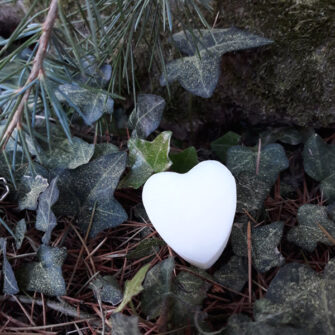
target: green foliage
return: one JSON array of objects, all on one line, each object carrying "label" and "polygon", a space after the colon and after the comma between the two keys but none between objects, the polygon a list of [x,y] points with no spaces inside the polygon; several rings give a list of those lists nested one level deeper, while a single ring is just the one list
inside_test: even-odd
[{"label": "green foliage", "polygon": [[66,170],[60,174],[58,184],[60,195],[55,207],[55,211],[62,215],[78,215],[80,229],[84,232],[88,231],[87,230],[92,219],[92,225],[90,229],[90,236],[93,237],[103,230],[108,228],[117,226],[127,219],[127,214],[121,206],[115,199],[113,195],[126,164],[126,154],[122,152],[115,153],[103,156],[92,161],[73,170]]},{"label": "green foliage", "polygon": [[247,259],[244,257],[240,257],[235,255],[230,258],[227,264],[225,264],[216,271],[213,276],[214,276],[215,280],[225,287],[229,288],[236,291],[241,291],[245,284],[248,280],[248,272]]},{"label": "green foliage", "polygon": [[94,145],[88,143],[77,137],[73,137],[71,143],[65,138],[57,138],[53,140],[52,146],[51,150],[47,150],[40,154],[41,162],[43,166],[49,169],[57,169],[61,170],[66,169],[74,169],[84,164],[88,163],[93,155],[94,151]]},{"label": "green foliage", "polygon": [[165,171],[170,167],[172,163],[168,156],[170,148],[170,142],[172,134],[170,131],[164,131],[151,142],[136,138],[129,139],[128,144],[131,169],[128,175],[122,181],[120,187],[126,188],[127,187],[131,187],[136,189],[143,185],[148,178],[154,173]]},{"label": "green foliage", "polygon": [[155,130],[156,130],[160,123],[166,103],[162,97],[156,95],[148,94],[141,94],[137,96],[137,100],[136,105],[134,109],[129,118],[129,127],[133,130],[132,135],[133,137],[146,138]]},{"label": "green foliage", "polygon": [[311,252],[316,248],[318,241],[327,245],[333,245],[332,241],[330,240],[325,231],[331,236],[335,236],[335,225],[334,221],[329,219],[328,214],[326,207],[316,205],[306,204],[300,207],[298,211],[297,218],[299,225],[290,229],[287,237],[289,241],[293,242],[304,249]]},{"label": "green foliage", "polygon": [[140,258],[146,257],[150,255],[154,255],[158,253],[160,249],[160,247],[164,245],[165,244],[161,239],[155,238],[150,238],[144,240],[140,242],[136,248],[128,252],[127,257],[128,259],[133,260],[142,259]]},{"label": "green foliage", "polygon": [[[274,267],[281,266],[284,262],[284,258],[279,251],[277,247],[281,240],[284,226],[283,222],[278,221],[257,228],[253,227],[251,232],[252,254],[253,265],[259,272],[265,272]],[[232,245],[234,253],[239,256],[244,257],[248,257],[247,238],[247,225],[245,221],[244,223],[238,223],[233,226],[231,237]]]},{"label": "green foliage", "polygon": [[240,135],[234,132],[230,131],[224,135],[211,143],[211,147],[212,151],[216,154],[221,161],[225,163],[227,158],[227,153],[228,149],[232,146],[238,145],[240,140]]},{"label": "green foliage", "polygon": [[122,291],[116,279],[112,276],[104,276],[98,275],[89,285],[92,289],[94,294],[97,299],[111,304],[115,306],[121,302],[123,298]]},{"label": "green foliage", "polygon": [[166,71],[161,77],[161,85],[164,86],[171,82],[178,80],[182,87],[193,94],[205,98],[210,98],[213,94],[219,79],[221,71],[220,70],[221,56],[228,52],[258,47],[272,43],[272,41],[234,28],[216,29],[206,30],[202,29],[193,31],[192,33],[183,31],[173,35],[173,40],[175,44],[181,52],[185,53],[188,57],[181,58],[171,62],[166,65]]},{"label": "green foliage", "polygon": [[47,245],[50,241],[52,229],[57,225],[57,220],[51,208],[58,199],[59,195],[59,191],[57,187],[57,181],[58,177],[55,177],[50,183],[46,190],[40,195],[38,204],[36,220],[35,227],[39,230],[45,232],[45,234],[42,238],[42,242]]},{"label": "green foliage", "polygon": [[61,267],[67,255],[66,248],[57,248],[41,245],[37,253],[38,260],[40,261],[27,263],[20,267],[16,273],[17,278],[20,290],[34,291],[53,296],[58,296],[65,295],[66,292],[64,279],[63,279]]},{"label": "green foliage", "polygon": [[145,280],[143,284],[144,289],[142,295],[141,302],[144,314],[150,319],[153,319],[157,317],[162,313],[167,313],[169,309],[168,301],[172,293],[172,280],[173,272],[175,265],[173,258],[168,258],[153,267],[147,274]]},{"label": "green foliage", "polygon": [[38,202],[38,198],[40,194],[46,190],[49,185],[47,179],[39,175],[34,176],[24,175],[21,181],[21,185],[23,185],[27,191],[19,200],[19,206],[20,210],[27,209],[32,210],[36,210]]},{"label": "green foliage", "polygon": [[237,211],[242,213],[246,210],[251,211],[260,209],[270,190],[277,178],[279,173],[287,168],[289,163],[284,150],[280,144],[270,144],[261,148],[260,152],[258,152],[257,148],[251,148],[240,146],[233,146],[228,149],[227,153],[226,164],[227,166],[236,178],[237,184]]},{"label": "green foliage", "polygon": [[0,238],[0,250],[2,251],[3,257],[2,271],[3,275],[3,292],[4,294],[13,295],[18,293],[19,291],[16,279],[12,268],[6,257],[6,239],[2,238]]},{"label": "green foliage", "polygon": [[127,304],[131,301],[133,297],[139,294],[143,289],[142,283],[151,264],[147,264],[141,268],[131,280],[127,281],[126,280],[124,292],[123,299],[121,303],[114,311],[114,313],[117,313],[122,311]]},{"label": "green foliage", "polygon": [[199,163],[198,157],[196,149],[193,146],[186,149],[181,152],[176,153],[172,153],[170,154],[170,158],[172,162],[171,170],[175,172],[182,173],[186,173],[196,165]]},{"label": "green foliage", "polygon": [[335,287],[335,267],[334,258],[328,263],[322,276],[316,273],[305,265],[292,263],[288,264],[281,268],[271,283],[264,298],[257,301],[254,308],[254,321],[246,317],[240,316],[234,316],[230,318],[225,334],[229,335],[246,334],[313,334],[331,334],[335,328],[335,320],[334,315],[331,311],[331,306],[333,306]]},{"label": "green foliage", "polygon": [[304,164],[304,168],[307,174],[314,179],[321,182],[320,187],[321,191],[323,192],[326,199],[330,201],[335,200],[335,179],[334,175],[335,165],[335,145],[327,144],[323,141],[319,135],[315,134],[308,139],[305,145],[303,153]]}]

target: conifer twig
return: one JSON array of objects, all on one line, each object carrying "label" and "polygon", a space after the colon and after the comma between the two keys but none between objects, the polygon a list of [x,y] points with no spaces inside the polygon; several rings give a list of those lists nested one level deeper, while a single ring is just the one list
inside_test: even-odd
[{"label": "conifer twig", "polygon": [[21,129],[21,124],[24,107],[28,100],[31,92],[31,87],[32,86],[28,87],[33,81],[43,74],[43,62],[47,49],[51,33],[57,16],[58,10],[58,0],[51,0],[51,1],[47,16],[43,24],[41,36],[39,40],[39,45],[34,59],[32,68],[27,80],[25,84],[20,90],[25,92],[14,114],[12,119],[9,124],[3,136],[2,145],[2,150],[4,150],[9,139],[11,135],[15,128]]}]

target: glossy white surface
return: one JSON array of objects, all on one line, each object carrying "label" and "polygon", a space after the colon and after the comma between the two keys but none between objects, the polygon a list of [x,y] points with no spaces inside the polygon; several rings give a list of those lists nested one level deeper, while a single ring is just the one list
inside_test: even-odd
[{"label": "glossy white surface", "polygon": [[212,266],[221,255],[229,239],[236,209],[236,185],[234,177],[226,167],[218,161],[208,160],[200,163],[184,175],[173,172],[161,172],[150,177],[144,185],[142,196],[144,206],[149,217],[156,230],[169,246],[180,256],[190,263],[200,268],[206,269]]}]

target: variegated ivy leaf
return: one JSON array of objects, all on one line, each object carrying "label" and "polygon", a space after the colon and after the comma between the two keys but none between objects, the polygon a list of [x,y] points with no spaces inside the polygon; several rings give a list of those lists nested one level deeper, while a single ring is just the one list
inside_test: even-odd
[{"label": "variegated ivy leaf", "polygon": [[62,139],[55,137],[52,142],[52,146],[51,150],[47,150],[40,154],[43,166],[51,170],[74,169],[81,165],[85,164],[89,162],[94,153],[94,145],[90,144],[79,138],[75,137],[72,138],[72,143],[70,143],[68,139]]},{"label": "variegated ivy leaf", "polygon": [[154,130],[156,130],[160,123],[166,103],[162,97],[156,95],[150,94],[141,94],[137,96],[137,101],[136,106],[129,118],[129,128],[133,129],[132,136],[134,137],[145,138],[149,136]]},{"label": "variegated ivy leaf", "polygon": [[222,29],[201,29],[193,31],[194,36],[188,31],[182,31],[173,35],[173,40],[180,51],[188,55],[195,55],[199,51],[207,49],[209,52],[214,53],[220,56],[228,52],[241,50],[263,46],[274,42],[273,41],[257,35],[252,34],[246,31],[241,30],[234,27]]},{"label": "variegated ivy leaf", "polygon": [[39,198],[40,193],[44,192],[48,186],[48,180],[40,175],[34,176],[36,177],[25,175],[21,178],[21,182],[24,186],[24,187],[27,191],[19,200],[19,206],[20,210],[27,209],[32,210],[36,210],[37,206],[38,196]]},{"label": "variegated ivy leaf", "polygon": [[227,29],[195,30],[191,33],[195,34],[182,32],[178,33],[173,36],[174,41],[178,48],[189,56],[171,62],[167,64],[165,73],[161,77],[160,84],[164,86],[171,82],[178,80],[181,85],[191,93],[204,98],[208,98],[212,96],[218,82],[221,71],[220,68],[221,56],[228,52],[257,47],[272,43],[272,41],[234,28]]},{"label": "variegated ivy leaf", "polygon": [[51,208],[57,200],[59,196],[59,191],[57,187],[57,183],[58,177],[55,177],[50,183],[47,189],[41,194],[39,198],[39,202],[37,212],[35,227],[39,230],[45,232],[44,236],[42,238],[42,242],[47,245],[49,242],[51,237],[51,233],[54,227],[56,226],[57,222],[56,218]]},{"label": "variegated ivy leaf", "polygon": [[170,148],[170,143],[172,132],[166,130],[159,135],[151,142],[136,138],[129,139],[128,144],[130,165],[131,163],[131,169],[128,175],[122,181],[120,187],[126,188],[127,187],[131,187],[136,189],[143,185],[148,178],[154,173],[155,173],[167,170],[172,164],[168,156]]},{"label": "variegated ivy leaf", "polygon": [[89,89],[75,84],[64,84],[59,86],[57,91],[55,93],[57,98],[62,102],[66,102],[69,106],[74,108],[80,115],[84,121],[87,125],[91,125],[98,120],[105,113],[112,114],[114,109],[114,100],[110,98],[107,92],[102,90],[93,90],[93,88]]}]

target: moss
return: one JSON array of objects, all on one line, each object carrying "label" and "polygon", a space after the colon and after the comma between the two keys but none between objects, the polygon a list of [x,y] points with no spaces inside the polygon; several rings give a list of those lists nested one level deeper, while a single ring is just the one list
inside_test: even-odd
[{"label": "moss", "polygon": [[275,0],[248,1],[226,0],[220,2],[219,8],[223,13],[220,25],[225,26],[233,25],[273,39],[275,43],[269,48],[243,52],[233,55],[227,55],[223,57],[222,68],[224,74],[216,93],[210,103],[230,99],[236,104],[242,107],[246,116],[254,122],[273,120],[279,120],[285,122],[293,122],[300,125],[327,126],[331,123],[335,123],[335,102],[333,97],[335,72],[335,43],[328,33],[335,30],[335,6],[326,0],[301,1],[297,0],[286,1]]}]

